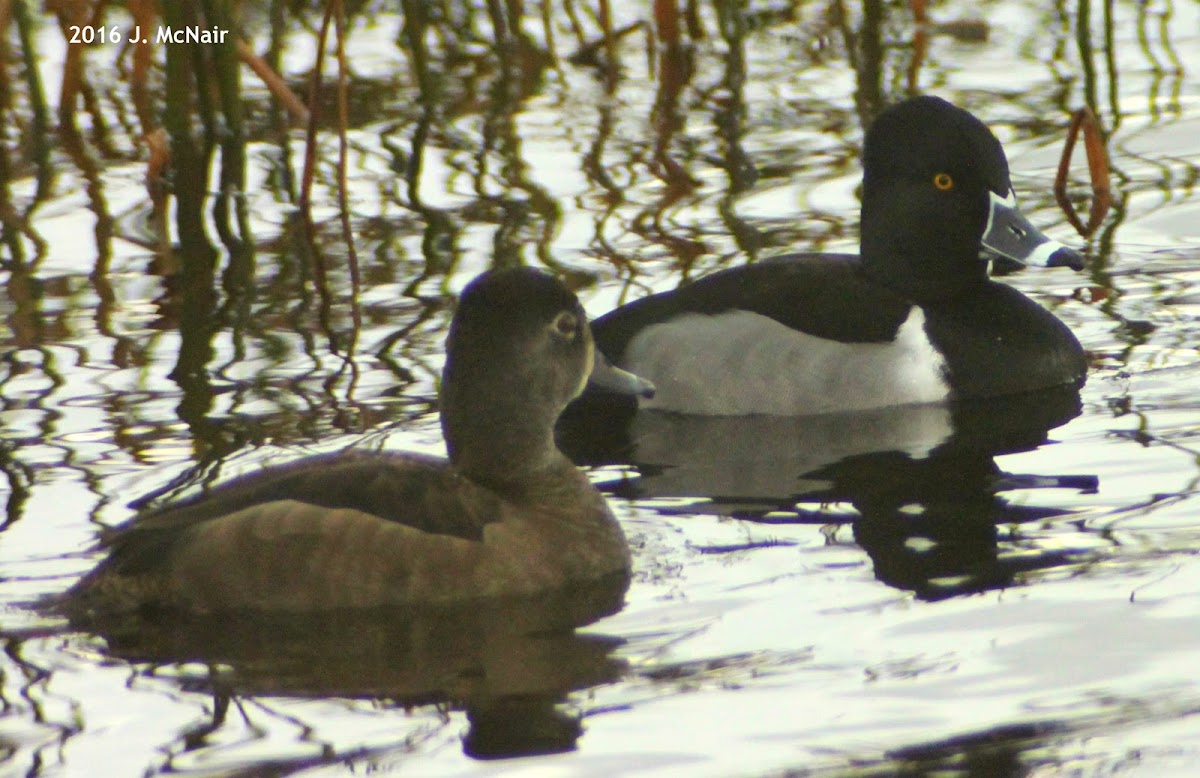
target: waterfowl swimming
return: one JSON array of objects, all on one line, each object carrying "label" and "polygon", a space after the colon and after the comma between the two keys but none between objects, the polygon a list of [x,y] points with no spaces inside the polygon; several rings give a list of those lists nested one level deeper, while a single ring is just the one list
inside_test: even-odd
[{"label": "waterfowl swimming", "polygon": [[592,322],[598,346],[613,363],[652,381],[659,391],[640,406],[700,415],[809,414],[1003,395],[1063,385],[1082,385],[1086,375],[1085,354],[1073,334],[1057,317],[1019,292],[988,277],[988,259],[1039,266],[1083,268],[1083,256],[1043,236],[1017,209],[1005,155],[998,140],[979,119],[937,97],[916,97],[885,110],[869,128],[864,141],[860,255],[795,254],[718,272],[683,287],[626,304]]},{"label": "waterfowl swimming", "polygon": [[[66,594],[68,606],[78,612],[132,611],[152,607],[202,612],[250,609],[294,611],[455,602],[495,595],[525,595],[629,574],[630,554],[622,531],[597,489],[553,444],[553,425],[562,410],[583,388],[595,366],[595,351],[587,319],[576,297],[556,279],[537,270],[518,268],[486,272],[466,286],[448,332],[441,396],[441,420],[450,460],[413,454],[352,451],[316,456],[244,475],[191,498],[143,513],[101,540],[109,555]],[[625,373],[605,377],[630,391],[648,392],[648,385]]]}]

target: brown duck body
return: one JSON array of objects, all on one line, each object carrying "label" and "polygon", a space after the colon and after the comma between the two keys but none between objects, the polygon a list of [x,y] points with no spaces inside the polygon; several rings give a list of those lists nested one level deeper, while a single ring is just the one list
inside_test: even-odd
[{"label": "brown duck body", "polygon": [[190,611],[253,610],[307,611],[346,608],[452,604],[483,597],[527,595],[629,575],[630,552],[620,527],[596,488],[553,444],[553,424],[569,400],[580,392],[595,362],[591,334],[578,300],[555,279],[531,269],[486,273],[465,289],[448,341],[442,393],[442,424],[450,454],[449,461],[419,455],[347,451],[312,457],[250,473],[193,497],[142,514],[101,539],[109,555],[67,593],[68,607],[77,612],[125,612],[150,606]]},{"label": "brown duck body", "polygon": [[527,485],[523,493],[500,494],[463,476],[445,461],[414,455],[343,452],[257,473],[250,478],[231,482],[195,500],[148,513],[105,540],[111,555],[72,590],[76,603],[121,611],[152,605],[201,612],[228,609],[307,610],[453,603],[476,597],[529,594],[629,573],[630,557],[624,535],[599,493],[564,457],[560,468]]}]

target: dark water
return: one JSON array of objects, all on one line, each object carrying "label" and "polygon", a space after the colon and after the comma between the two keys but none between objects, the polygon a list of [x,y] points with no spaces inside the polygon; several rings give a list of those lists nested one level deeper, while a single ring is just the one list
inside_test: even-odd
[{"label": "dark water", "polygon": [[[348,182],[354,257],[339,235],[333,134],[324,134],[313,199],[321,260],[306,251],[294,204],[303,152],[301,132],[281,130],[260,83],[245,71],[248,246],[232,250],[207,223],[218,261],[212,283],[201,290],[187,270],[195,245],[166,253],[151,226],[144,145],[128,107],[127,53],[100,45],[88,52],[92,106],[78,148],[55,137],[48,188],[26,220],[5,219],[0,378],[0,466],[6,481],[0,541],[0,765],[11,775],[274,774],[796,774],[1193,775],[1200,767],[1200,502],[1200,192],[1200,6],[1190,1],[1063,6],[1007,0],[937,5],[923,44],[906,9],[830,4],[757,6],[737,17],[722,2],[699,7],[689,49],[673,49],[634,26],[613,50],[580,44],[565,6],[551,13],[552,42],[534,12],[497,47],[497,25],[483,11],[430,3],[423,46],[388,12],[356,17],[350,38]],[[581,448],[633,542],[636,576],[622,609],[575,634],[532,628],[550,613],[577,619],[576,602],[489,613],[465,623],[381,620],[199,625],[168,632],[91,635],[22,605],[66,588],[97,560],[89,549],[99,527],[128,518],[132,498],[173,492],[295,454],[356,444],[440,452],[434,386],[453,294],[484,267],[517,262],[550,266],[577,287],[591,313],[719,268],[791,249],[840,250],[855,246],[862,119],[915,86],[976,111],[1004,141],[1024,210],[1053,236],[1088,249],[1088,270],[1029,272],[1006,279],[1067,321],[1091,355],[1092,373],[1080,396],[791,420],[693,420],[644,415],[626,436]],[[1050,193],[1070,111],[1088,102],[1110,134],[1115,208],[1088,242],[1074,235]],[[5,203],[22,213],[35,201],[38,174],[27,135],[9,146]],[[64,51],[56,25],[37,33],[42,80],[54,95]],[[311,31],[291,35],[283,67],[301,91],[314,56]],[[584,43],[600,40],[594,8],[572,5]],[[1083,209],[1089,192],[1079,149],[1069,190]],[[584,602],[588,619],[612,609],[601,596]],[[560,754],[485,760],[514,750]],[[613,26],[647,20],[626,8]]]}]

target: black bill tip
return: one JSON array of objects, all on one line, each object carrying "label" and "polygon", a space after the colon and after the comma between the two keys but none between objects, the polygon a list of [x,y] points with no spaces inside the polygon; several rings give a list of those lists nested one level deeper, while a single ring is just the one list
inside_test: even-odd
[{"label": "black bill tip", "polygon": [[1084,269],[1085,265],[1085,258],[1082,253],[1070,248],[1064,246],[1059,248],[1050,255],[1046,262],[1046,267],[1067,267],[1077,271]]}]

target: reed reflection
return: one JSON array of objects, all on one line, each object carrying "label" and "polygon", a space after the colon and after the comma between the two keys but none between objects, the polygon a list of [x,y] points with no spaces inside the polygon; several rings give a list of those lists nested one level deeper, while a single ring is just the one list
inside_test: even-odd
[{"label": "reed reflection", "polygon": [[[710,513],[765,524],[838,524],[847,521],[847,510],[830,510],[830,506],[847,505],[854,538],[871,559],[878,580],[930,600],[1019,584],[1022,573],[1077,562],[1084,552],[1041,548],[1021,540],[1017,526],[1063,515],[1065,511],[1037,506],[1034,489],[1097,490],[1096,475],[1068,473],[1005,473],[994,458],[1051,444],[1048,432],[1080,414],[1079,391],[1067,389],[948,406],[928,405],[806,417],[720,417],[641,412],[630,418],[616,407],[607,424],[581,423],[577,416],[565,416],[559,428],[560,446],[579,463],[633,463],[641,477],[612,488],[634,500],[673,497],[707,498],[708,502],[669,512]],[[1020,490],[1021,497],[1010,500],[1004,493]]]}]

